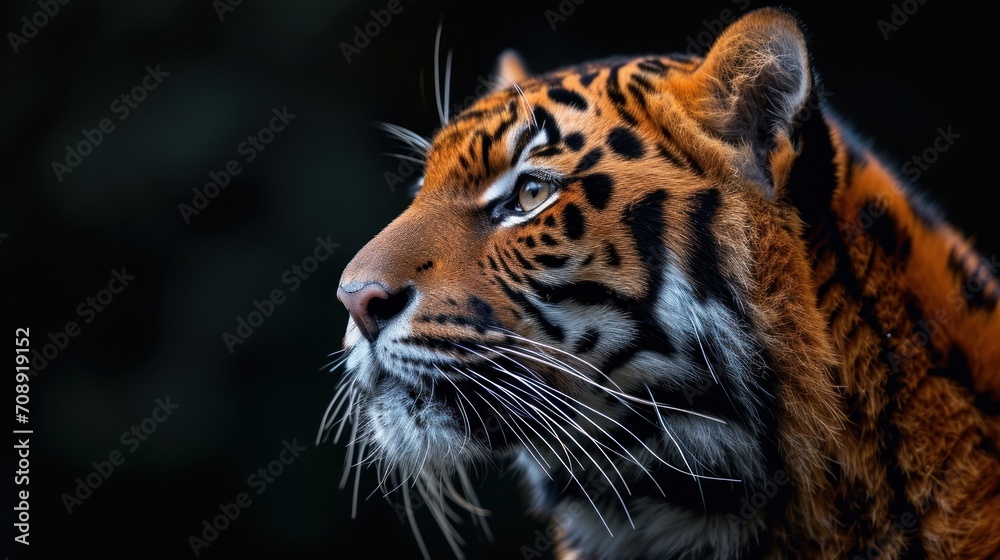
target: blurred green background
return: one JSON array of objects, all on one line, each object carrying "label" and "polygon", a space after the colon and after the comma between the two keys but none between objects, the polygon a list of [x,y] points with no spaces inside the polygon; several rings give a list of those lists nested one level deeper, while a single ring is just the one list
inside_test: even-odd
[{"label": "blurred green background", "polygon": [[[4,2],[2,70],[0,241],[7,328],[30,326],[34,350],[57,341],[31,381],[31,548],[10,545],[9,557],[192,558],[191,536],[243,491],[253,500],[198,557],[410,558],[419,556],[409,528],[378,493],[361,504],[357,520],[350,520],[350,492],[336,488],[343,468],[343,446],[312,444],[337,376],[319,369],[340,345],[347,317],[334,295],[341,270],[353,254],[408,204],[405,188],[386,182],[399,164],[379,154],[393,147],[371,123],[386,120],[430,136],[436,127],[432,74],[434,31],[443,20],[445,47],[455,49],[452,104],[471,96],[503,48],[517,47],[533,69],[543,70],[608,55],[683,51],[731,15],[762,4],[729,1],[636,3],[618,0],[465,3],[402,0],[396,14],[347,62],[342,48],[388,1],[284,2],[69,1],[28,34],[22,20],[44,10],[37,0]],[[806,22],[831,104],[899,166],[932,145],[940,126],[961,135],[917,181],[958,227],[977,237],[982,253],[994,256],[1000,244],[992,201],[994,152],[994,94],[982,80],[994,55],[994,16],[956,2],[896,3],[918,8],[884,38],[879,19],[892,23],[893,2],[849,8],[838,2],[787,2]],[[469,558],[523,558],[542,526],[526,513],[513,472],[485,470],[478,481],[498,539],[488,544],[466,525]],[[223,338],[277,288],[285,297],[232,353]],[[198,213],[184,216],[180,209],[234,158],[242,170]],[[106,117],[115,126],[69,173],[52,169]],[[250,476],[281,456],[284,441],[307,447],[260,493]],[[123,459],[87,498],[67,509],[67,496],[117,450]],[[179,407],[136,446],[121,435],[144,421],[165,397]],[[294,116],[250,162],[247,141],[285,107]],[[289,277],[317,247],[317,237],[339,244],[332,257],[294,284]],[[167,74],[132,107],[120,97],[142,84],[148,66]],[[451,557],[428,514],[419,512],[425,536],[436,557]],[[122,267],[135,278],[118,294],[100,293]],[[376,486],[373,472],[362,481],[362,500]]]}]

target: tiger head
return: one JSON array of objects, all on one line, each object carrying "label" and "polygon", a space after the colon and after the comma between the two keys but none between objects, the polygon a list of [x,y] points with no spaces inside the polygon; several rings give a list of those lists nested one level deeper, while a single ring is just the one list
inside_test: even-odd
[{"label": "tiger head", "polygon": [[[827,341],[809,334],[810,321],[820,330],[798,219],[783,195],[798,148],[797,131],[814,89],[804,38],[795,20],[783,12],[767,9],[749,13],[725,31],[705,57],[651,56],[598,61],[533,77],[513,54],[501,57],[497,87],[445,124],[429,143],[412,134],[402,138],[425,153],[423,183],[409,208],[359,251],[344,271],[337,294],[349,312],[341,403],[365,458],[430,488],[473,462],[513,455],[532,481],[554,480],[552,493],[538,492],[536,506],[558,512],[564,499],[591,500],[606,526],[629,524],[628,501],[645,492],[670,497],[672,504],[698,512],[715,495],[741,496],[770,474],[777,454],[775,368],[829,361]],[[580,472],[599,472],[593,493]]]}]

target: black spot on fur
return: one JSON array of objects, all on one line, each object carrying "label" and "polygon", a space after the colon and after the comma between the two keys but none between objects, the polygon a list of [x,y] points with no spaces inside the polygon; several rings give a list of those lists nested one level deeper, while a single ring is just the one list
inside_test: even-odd
[{"label": "black spot on fur", "polygon": [[569,257],[567,256],[560,256],[548,254],[539,254],[534,257],[535,262],[549,268],[560,268],[565,265]]},{"label": "black spot on fur", "polygon": [[575,204],[569,203],[563,209],[563,222],[564,232],[567,238],[574,240],[580,239],[584,232],[585,224],[583,216],[579,208]]},{"label": "black spot on fur", "polygon": [[636,159],[641,158],[644,154],[644,148],[642,143],[631,130],[623,127],[617,127],[610,132],[608,136],[608,144],[614,152],[628,159]]},{"label": "black spot on fur", "polygon": [[603,152],[601,148],[598,147],[593,149],[583,156],[572,173],[572,175],[576,175],[586,171],[593,167],[601,159]]},{"label": "black spot on fur", "polygon": [[549,213],[544,219],[544,224],[547,226],[555,226],[555,219],[553,215]]},{"label": "black spot on fur", "polygon": [[586,100],[578,93],[562,88],[553,88],[548,90],[548,95],[554,102],[580,110],[585,111],[588,107]]},{"label": "black spot on fur", "polygon": [[468,301],[469,306],[475,318],[476,326],[485,330],[499,326],[500,324],[491,306],[483,300],[475,296],[471,296]]},{"label": "black spot on fur", "polygon": [[578,151],[583,148],[585,141],[584,136],[578,132],[574,132],[566,136],[564,142],[570,149],[574,151]]},{"label": "black spot on fur", "polygon": [[605,174],[592,174],[581,178],[581,182],[584,193],[587,200],[590,205],[599,210],[603,210],[606,206],[612,192],[613,182],[611,178]]},{"label": "black spot on fur", "polygon": [[580,81],[584,88],[589,87],[589,86],[597,76],[599,74],[596,72],[591,72],[580,77]]},{"label": "black spot on fur", "polygon": [[558,245],[558,242],[548,234],[544,233],[540,237],[540,241],[547,246],[554,246]]}]

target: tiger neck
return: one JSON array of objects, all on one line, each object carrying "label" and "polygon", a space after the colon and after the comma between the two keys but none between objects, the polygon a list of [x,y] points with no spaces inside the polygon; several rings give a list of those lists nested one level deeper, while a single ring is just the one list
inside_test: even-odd
[{"label": "tiger neck", "polygon": [[[824,542],[797,545],[811,556],[863,557],[876,541],[881,557],[894,558],[904,554],[925,555],[922,523],[901,524],[900,520],[916,519],[941,506],[940,497],[953,490],[940,481],[953,478],[948,469],[997,467],[989,457],[990,435],[943,433],[937,424],[944,415],[982,426],[989,422],[982,412],[1000,409],[1000,350],[989,340],[1000,340],[1000,319],[997,315],[996,259],[984,260],[946,223],[906,192],[892,172],[829,117],[813,119],[802,132],[804,146],[789,183],[788,195],[804,223],[803,235],[813,271],[817,308],[825,323],[836,361],[830,373],[845,420],[837,445],[824,448],[830,480],[795,498],[810,503],[809,513],[793,523],[799,532],[851,520],[867,520],[843,524],[845,531]],[[923,439],[935,433],[935,444],[915,452],[907,443]]]}]

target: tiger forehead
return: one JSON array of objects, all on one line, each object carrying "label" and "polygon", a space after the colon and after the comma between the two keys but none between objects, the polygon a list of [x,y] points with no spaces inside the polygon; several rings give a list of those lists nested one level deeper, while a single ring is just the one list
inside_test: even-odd
[{"label": "tiger forehead", "polygon": [[[454,118],[437,136],[427,157],[426,188],[443,185],[462,188],[471,194],[514,165],[525,155],[552,156],[562,153],[561,143],[575,152],[586,140],[587,135],[601,117],[628,121],[603,105],[619,103],[627,90],[633,98],[641,92],[647,94],[654,90],[653,79],[662,82],[673,71],[689,72],[697,67],[698,59],[662,56],[592,62],[556,71],[495,92],[479,100]],[[546,135],[544,144],[532,143],[543,131]],[[524,153],[530,143],[532,148]]]}]

